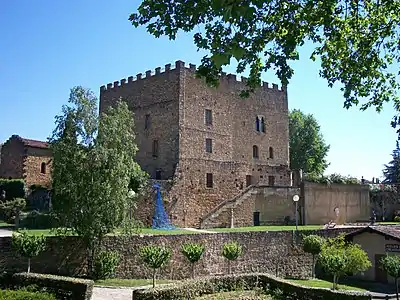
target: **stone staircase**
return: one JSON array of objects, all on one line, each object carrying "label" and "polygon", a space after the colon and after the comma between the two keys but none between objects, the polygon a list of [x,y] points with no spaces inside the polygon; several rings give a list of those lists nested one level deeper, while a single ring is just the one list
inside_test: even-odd
[{"label": "stone staircase", "polygon": [[204,229],[207,228],[212,228],[219,227],[219,225],[216,221],[219,215],[239,205],[245,201],[253,195],[257,194],[259,192],[254,188],[258,185],[250,185],[243,190],[237,195],[231,199],[222,202],[218,205],[211,211],[201,218],[200,224],[200,228]]}]

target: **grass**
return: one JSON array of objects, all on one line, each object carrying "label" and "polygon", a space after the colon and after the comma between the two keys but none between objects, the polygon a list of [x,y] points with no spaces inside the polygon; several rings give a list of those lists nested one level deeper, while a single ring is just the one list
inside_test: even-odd
[{"label": "grass", "polygon": [[[322,280],[318,279],[300,280],[288,279],[288,281],[304,286],[310,287],[323,288],[332,288],[332,282]],[[361,288],[352,286],[342,285],[339,284],[338,287],[339,290],[345,290],[362,291],[366,291],[366,290]]]},{"label": "grass", "polygon": [[[249,227],[227,228],[221,228],[209,229],[209,231],[220,232],[238,232],[259,231],[287,231],[296,230],[296,226],[289,225],[287,226],[253,226]],[[298,226],[298,230],[315,230],[322,229],[323,225],[308,225],[304,226]]]},{"label": "grass", "polygon": [[[95,282],[96,287],[97,286],[106,286],[125,287],[136,287],[143,286],[152,285],[152,280],[142,279],[107,279],[105,280],[99,280]],[[156,284],[164,284],[173,283],[173,281],[163,280],[156,280]]]},{"label": "grass", "polygon": [[226,292],[213,294],[195,298],[197,300],[243,300],[247,299],[258,300],[268,300],[272,299],[270,296],[263,294],[258,293],[254,291],[237,291],[233,292]]}]

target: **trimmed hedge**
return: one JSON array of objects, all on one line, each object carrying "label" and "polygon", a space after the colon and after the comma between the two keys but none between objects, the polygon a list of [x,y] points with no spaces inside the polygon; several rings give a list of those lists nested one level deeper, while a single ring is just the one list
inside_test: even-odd
[{"label": "trimmed hedge", "polygon": [[92,295],[93,288],[94,282],[91,280],[78,279],[69,277],[65,277],[53,275],[32,273],[17,273],[12,276],[12,283],[15,288],[22,288],[32,286],[36,286],[38,291],[45,291],[51,293],[55,295],[57,299],[74,300],[90,300]]},{"label": "trimmed hedge", "polygon": [[269,294],[278,289],[282,291],[285,299],[308,300],[312,299],[315,300],[372,300],[371,294],[352,291],[335,291],[328,289],[307,287],[301,286],[273,276],[269,274],[241,274],[239,275],[233,275],[218,277],[204,278],[197,280],[189,280],[181,283],[161,286],[154,289],[149,288],[133,290],[132,297],[133,300],[154,300],[152,299],[163,300],[194,299],[199,296],[229,291],[260,289]]},{"label": "trimmed hedge", "polygon": [[54,219],[51,214],[47,213],[42,213],[35,210],[33,211],[32,211],[23,218],[20,221],[20,223],[19,227],[21,228],[32,229],[47,229],[56,227],[55,224],[56,223]]},{"label": "trimmed hedge", "polygon": [[24,290],[0,290],[0,299],[3,300],[53,300],[57,300],[55,296],[51,294],[47,293],[39,292],[31,292]]},{"label": "trimmed hedge", "polygon": [[15,198],[24,198],[25,196],[25,184],[23,179],[0,179],[0,191],[5,190],[6,192],[6,200],[11,200]]}]

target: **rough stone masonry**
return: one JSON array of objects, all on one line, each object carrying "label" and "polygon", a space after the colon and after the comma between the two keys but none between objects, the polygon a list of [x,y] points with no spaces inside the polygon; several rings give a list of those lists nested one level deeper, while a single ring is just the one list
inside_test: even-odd
[{"label": "rough stone masonry", "polygon": [[141,74],[100,87],[100,112],[104,111],[121,99],[127,102],[135,117],[135,126],[139,148],[136,159],[141,166],[153,179],[164,180],[173,179],[174,184],[169,193],[169,203],[168,210],[173,223],[179,226],[198,226],[202,217],[223,201],[231,199],[249,185],[258,183],[273,186],[289,186],[290,181],[288,138],[288,107],[287,92],[285,88],[279,89],[277,85],[264,82],[262,86],[248,98],[242,98],[238,95],[243,88],[246,77],[237,82],[236,75],[224,74],[218,88],[208,87],[203,80],[195,77],[195,64],[185,68],[185,62],[176,61],[174,69],[169,63],[162,72],[161,68]]}]

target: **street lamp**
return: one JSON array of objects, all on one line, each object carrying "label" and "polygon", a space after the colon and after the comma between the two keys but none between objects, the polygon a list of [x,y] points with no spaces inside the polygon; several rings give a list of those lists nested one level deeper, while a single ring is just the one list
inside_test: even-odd
[{"label": "street lamp", "polygon": [[295,203],[295,211],[296,215],[295,213],[296,223],[296,231],[298,231],[298,205],[299,197],[297,194],[293,196],[293,200]]}]

